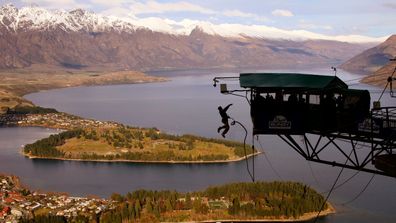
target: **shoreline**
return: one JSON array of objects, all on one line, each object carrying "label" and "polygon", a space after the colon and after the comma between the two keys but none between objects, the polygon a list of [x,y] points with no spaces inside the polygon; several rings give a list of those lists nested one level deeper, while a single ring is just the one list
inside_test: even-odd
[{"label": "shoreline", "polygon": [[[301,216],[295,219],[293,218],[264,219],[226,219],[210,220],[198,221],[196,222],[209,223],[215,223],[222,222],[220,223],[247,222],[297,222],[305,222],[310,221],[316,218],[318,212],[307,212],[309,213],[305,213]],[[329,207],[325,210],[321,211],[321,212],[318,217],[321,218],[321,217],[325,217],[329,215],[334,214],[336,213],[335,208],[330,204],[332,203],[327,202],[327,203]],[[186,223],[190,223],[195,221],[190,221],[192,222],[183,222]]]},{"label": "shoreline", "polygon": [[[158,78],[158,80],[144,80],[130,81],[126,80],[126,81],[102,83],[84,83],[76,85],[62,86],[51,86],[47,88],[37,89],[25,93],[19,96],[26,100],[25,96],[31,94],[44,92],[54,90],[70,88],[89,87],[107,86],[128,85],[134,85],[145,84],[158,83],[169,82],[170,80],[169,78],[165,77],[158,76],[158,77],[148,75],[149,77]],[[36,107],[38,105],[32,104]]]},{"label": "shoreline", "polygon": [[158,161],[152,160],[154,161],[144,160],[127,160],[123,159],[113,160],[104,160],[82,159],[72,158],[50,157],[43,157],[33,156],[29,154],[27,154],[20,150],[20,154],[30,159],[35,160],[41,160],[39,159],[46,160],[57,160],[66,161],[87,162],[92,162],[113,163],[140,163],[161,164],[224,164],[228,163],[239,162],[252,157],[257,156],[263,153],[264,152],[257,152],[254,154],[250,154],[246,156],[248,157],[242,157],[235,159],[220,161],[222,160],[208,161]]},{"label": "shoreline", "polygon": [[[12,109],[18,106],[24,106],[33,107],[37,105],[25,98],[26,95],[39,92],[58,89],[74,87],[112,85],[135,84],[141,84],[165,82],[169,81],[170,79],[166,77],[154,76],[138,71],[129,70],[119,71],[106,71],[58,70],[52,71],[51,69],[37,70],[14,69],[12,70],[0,70],[0,77],[5,80],[0,87],[0,115],[5,113],[7,107]],[[14,75],[18,74],[16,78]]]}]

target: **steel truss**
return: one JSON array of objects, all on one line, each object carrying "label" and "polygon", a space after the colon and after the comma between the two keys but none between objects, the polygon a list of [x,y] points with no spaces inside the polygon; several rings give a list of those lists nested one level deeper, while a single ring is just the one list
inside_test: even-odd
[{"label": "steel truss", "polygon": [[[377,169],[373,165],[377,156],[387,154],[393,154],[394,150],[396,150],[396,142],[394,137],[384,138],[374,138],[367,136],[363,136],[341,133],[331,133],[327,134],[317,135],[317,139],[313,139],[314,135],[309,138],[307,134],[301,135],[278,134],[278,136],[298,153],[307,160],[320,163],[366,172],[378,174],[392,177],[396,177],[394,174],[385,172]],[[337,160],[330,160],[325,157],[325,153],[331,149],[332,154],[335,150],[342,156],[338,156]],[[349,142],[350,148],[349,155],[346,148],[341,148],[339,141]],[[300,140],[296,140],[296,136],[300,138]]]}]

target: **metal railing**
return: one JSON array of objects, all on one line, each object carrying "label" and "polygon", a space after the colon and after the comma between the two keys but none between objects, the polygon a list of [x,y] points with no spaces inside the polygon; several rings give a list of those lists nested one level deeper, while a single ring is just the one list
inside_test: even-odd
[{"label": "metal railing", "polygon": [[378,121],[380,121],[381,126],[383,129],[396,130],[396,107],[380,107],[382,108],[374,109],[372,111],[372,119]]}]

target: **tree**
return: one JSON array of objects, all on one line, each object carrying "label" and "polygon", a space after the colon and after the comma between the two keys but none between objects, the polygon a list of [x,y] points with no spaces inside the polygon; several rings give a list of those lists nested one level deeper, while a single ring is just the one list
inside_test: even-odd
[{"label": "tree", "polygon": [[240,208],[240,202],[239,197],[235,197],[232,201],[232,206],[231,204],[228,210],[229,214],[234,215],[235,215],[239,214],[241,206]]},{"label": "tree", "polygon": [[153,212],[153,206],[151,201],[152,200],[148,198],[147,200],[146,198],[146,205],[145,206],[147,213],[152,214]]},{"label": "tree", "polygon": [[133,202],[131,203],[129,203],[128,208],[129,215],[132,220],[136,218],[135,207],[134,208],[135,204]]},{"label": "tree", "polygon": [[137,218],[140,218],[140,213],[142,209],[141,205],[139,200],[138,199],[135,203],[135,214]]},{"label": "tree", "polygon": [[124,197],[121,195],[117,193],[112,193],[111,195],[111,199],[115,201],[120,202],[124,201]]},{"label": "tree", "polygon": [[195,199],[193,203],[193,209],[196,213],[203,214],[207,214],[209,209],[207,205],[203,203],[202,204],[202,200],[201,197],[199,197]]},{"label": "tree", "polygon": [[185,199],[186,199],[185,204],[185,208],[188,210],[192,208],[192,202],[190,193],[187,193]]},{"label": "tree", "polygon": [[186,145],[187,149],[190,150],[194,149],[194,144],[192,139],[188,139],[190,140],[187,140]]},{"label": "tree", "polygon": [[200,209],[201,203],[202,202],[200,197],[195,197],[194,201],[193,202],[193,210],[198,213],[199,213]]},{"label": "tree", "polygon": [[165,206],[167,213],[169,211],[173,211],[173,208],[170,200],[168,199],[167,198],[165,202]]}]

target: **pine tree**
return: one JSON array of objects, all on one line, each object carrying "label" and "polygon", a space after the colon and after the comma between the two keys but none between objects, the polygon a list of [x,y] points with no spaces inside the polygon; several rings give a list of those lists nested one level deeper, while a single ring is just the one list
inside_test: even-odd
[{"label": "pine tree", "polygon": [[188,210],[192,208],[192,202],[190,193],[187,193],[185,199],[186,199],[185,204],[185,208]]},{"label": "pine tree", "polygon": [[142,208],[139,200],[138,199],[135,203],[135,216],[138,218],[140,218],[140,213]]},{"label": "pine tree", "polygon": [[173,211],[173,208],[170,200],[168,199],[167,198],[165,202],[165,206],[167,213],[169,211]]},{"label": "pine tree", "polygon": [[148,199],[147,198],[145,207],[147,212],[147,213],[152,214],[153,212],[153,206],[150,199]]}]

